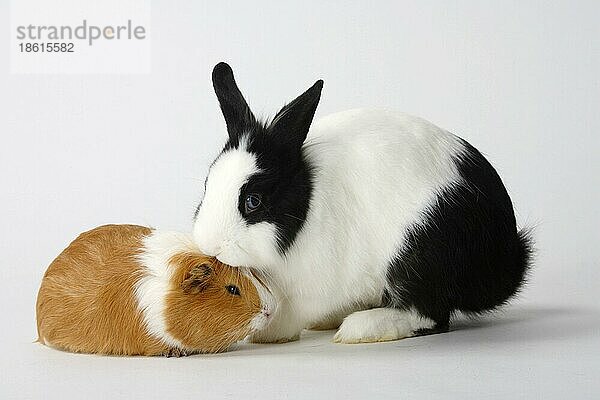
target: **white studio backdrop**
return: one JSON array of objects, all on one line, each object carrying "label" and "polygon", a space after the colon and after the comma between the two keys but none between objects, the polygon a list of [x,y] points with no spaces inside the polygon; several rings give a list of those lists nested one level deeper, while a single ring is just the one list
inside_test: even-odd
[{"label": "white studio backdrop", "polygon": [[[151,73],[134,74],[12,74],[9,68],[9,37],[0,34],[0,151],[1,201],[0,248],[3,255],[0,277],[6,284],[1,294],[6,317],[1,335],[5,344],[35,340],[35,296],[47,264],[80,232],[104,223],[134,223],[189,231],[194,208],[201,198],[206,169],[225,141],[225,126],[209,79],[213,65],[225,60],[233,67],[238,83],[256,114],[269,116],[320,78],[326,81],[317,117],[354,107],[387,107],[418,115],[464,138],[485,154],[497,169],[511,195],[520,225],[534,226],[538,252],[530,284],[519,301],[525,303],[597,304],[596,293],[600,278],[599,236],[600,172],[600,3],[595,1],[312,1],[293,2],[238,2],[152,1],[151,6]],[[0,26],[9,26],[9,3],[0,2]]]}]

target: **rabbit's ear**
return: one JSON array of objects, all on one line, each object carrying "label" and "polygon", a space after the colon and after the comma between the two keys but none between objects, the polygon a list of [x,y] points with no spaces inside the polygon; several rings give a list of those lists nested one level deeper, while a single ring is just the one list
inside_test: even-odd
[{"label": "rabbit's ear", "polygon": [[240,135],[256,123],[256,119],[247,104],[235,81],[232,69],[228,64],[221,62],[214,67],[212,75],[213,86],[219,102],[222,112],[224,116],[230,140],[237,141]]},{"label": "rabbit's ear", "polygon": [[323,81],[319,79],[313,86],[279,111],[271,123],[269,128],[273,134],[275,139],[286,146],[299,150],[306,138],[313,118],[320,99]]}]

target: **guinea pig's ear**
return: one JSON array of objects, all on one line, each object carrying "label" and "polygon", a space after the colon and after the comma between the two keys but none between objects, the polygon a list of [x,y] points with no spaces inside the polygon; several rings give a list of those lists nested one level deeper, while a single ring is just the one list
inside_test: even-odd
[{"label": "guinea pig's ear", "polygon": [[222,112],[224,116],[230,140],[236,142],[240,135],[246,131],[257,122],[238,87],[235,81],[232,69],[228,64],[221,62],[214,67],[212,75],[213,86],[219,102]]},{"label": "guinea pig's ear", "polygon": [[293,150],[299,150],[306,138],[320,99],[323,84],[323,80],[318,80],[313,86],[290,103],[283,107],[276,115],[268,128],[273,134],[275,139],[287,147]]},{"label": "guinea pig's ear", "polygon": [[209,264],[204,264],[204,263],[193,267],[188,273],[185,278],[181,284],[181,288],[185,293],[194,294],[199,293],[208,287],[213,274],[213,270]]}]

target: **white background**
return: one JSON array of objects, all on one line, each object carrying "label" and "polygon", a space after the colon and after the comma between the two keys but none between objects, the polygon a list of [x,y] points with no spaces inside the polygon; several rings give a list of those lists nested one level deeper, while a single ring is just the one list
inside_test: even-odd
[{"label": "white background", "polygon": [[[305,398],[320,396],[463,398],[597,398],[600,387],[599,226],[600,118],[600,3],[593,1],[390,1],[214,2],[154,1],[151,10],[152,65],[150,74],[112,75],[15,75],[9,73],[9,29],[0,34],[0,165],[2,217],[0,227],[2,328],[1,389],[3,398],[158,397]],[[225,141],[225,128],[209,79],[214,63],[228,60],[249,103],[258,114],[270,115],[321,77],[326,81],[317,116],[354,107],[386,106],[421,116],[463,137],[487,155],[505,181],[521,225],[534,226],[538,252],[528,287],[514,304],[494,318],[458,324],[452,333],[383,344],[348,346],[330,344],[332,332],[307,334],[300,342],[283,345],[244,345],[241,350],[219,355],[172,359],[109,358],[65,354],[31,343],[36,338],[34,305],[39,283],[47,265],[80,232],[104,223],[140,223],[162,228],[190,229],[193,210],[200,198],[207,166]],[[0,26],[9,27],[7,1],[0,4]]]}]

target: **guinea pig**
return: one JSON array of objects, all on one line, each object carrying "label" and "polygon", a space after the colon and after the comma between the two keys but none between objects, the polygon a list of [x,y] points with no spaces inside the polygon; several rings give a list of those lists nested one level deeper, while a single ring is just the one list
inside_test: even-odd
[{"label": "guinea pig", "polygon": [[275,308],[274,298],[259,278],[250,271],[231,267],[199,252],[190,236],[176,232],[164,232],[137,225],[104,225],[81,234],[53,261],[44,275],[37,299],[37,317],[38,341],[43,344],[70,352],[114,355],[177,356],[198,353],[224,352],[231,344],[268,325]]}]

